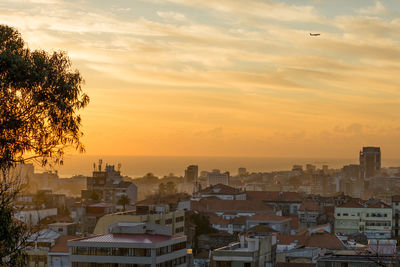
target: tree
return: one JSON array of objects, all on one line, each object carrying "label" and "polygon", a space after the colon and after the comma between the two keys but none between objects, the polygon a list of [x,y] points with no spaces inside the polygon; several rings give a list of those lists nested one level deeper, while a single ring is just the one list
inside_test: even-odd
[{"label": "tree", "polygon": [[165,188],[166,186],[166,194],[171,195],[171,194],[175,194],[177,191],[176,186],[174,182],[170,181],[171,182],[167,182]]},{"label": "tree", "polygon": [[89,199],[94,202],[100,202],[102,197],[100,192],[95,190],[92,190],[89,194]]},{"label": "tree", "polygon": [[43,165],[62,163],[64,153],[66,148],[71,146],[83,153],[84,148],[80,140],[83,134],[80,129],[81,123],[81,117],[77,112],[89,103],[89,98],[83,91],[81,87],[83,80],[79,72],[71,69],[71,63],[65,52],[55,52],[51,54],[38,50],[32,51],[27,48],[19,32],[13,28],[0,24],[0,170],[1,175],[0,192],[0,266],[25,266],[23,249],[25,238],[28,232],[28,227],[19,223],[13,224],[13,216],[16,211],[13,204],[20,188],[21,180],[10,175],[10,169],[19,163],[23,163],[28,160],[35,160]]},{"label": "tree", "polygon": [[167,191],[166,186],[164,183],[160,183],[162,184],[159,184],[158,190],[158,194],[161,196],[167,195],[166,194],[166,189]]},{"label": "tree", "polygon": [[130,204],[130,200],[128,196],[124,195],[122,195],[118,200],[117,204],[120,205],[124,206],[123,207],[123,211],[127,210],[126,209],[126,205]]}]

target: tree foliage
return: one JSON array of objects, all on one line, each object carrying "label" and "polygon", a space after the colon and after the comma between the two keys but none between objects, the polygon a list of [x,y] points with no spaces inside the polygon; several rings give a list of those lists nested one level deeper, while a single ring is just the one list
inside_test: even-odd
[{"label": "tree foliage", "polygon": [[50,160],[61,161],[65,148],[71,145],[82,152],[84,148],[80,141],[82,134],[80,129],[81,118],[77,111],[88,104],[89,98],[82,90],[81,85],[83,81],[79,71],[71,69],[71,63],[65,52],[56,52],[49,54],[44,51],[31,51],[26,47],[20,35],[15,29],[5,26],[0,26],[0,156],[0,166],[7,168],[18,162],[22,162],[29,158],[39,159],[44,166]]},{"label": "tree foliage", "polygon": [[130,200],[128,196],[126,195],[122,195],[118,200],[117,204],[120,205],[124,206],[123,207],[124,212],[126,209],[126,205],[129,205],[130,204]]},{"label": "tree foliage", "polygon": [[85,150],[80,140],[82,136],[81,125],[81,117],[77,112],[88,104],[89,98],[82,90],[83,79],[78,71],[71,68],[71,63],[65,52],[55,52],[51,54],[38,50],[31,51],[25,44],[18,31],[13,28],[0,24],[0,171],[1,175],[0,186],[0,266],[27,266],[24,262],[26,258],[23,252],[24,241],[30,233],[28,226],[13,219],[15,212],[14,201],[20,189],[21,182],[18,178],[10,175],[10,168],[29,159],[35,159],[43,165],[57,163],[62,163],[63,156],[67,147],[71,146],[80,151]]}]

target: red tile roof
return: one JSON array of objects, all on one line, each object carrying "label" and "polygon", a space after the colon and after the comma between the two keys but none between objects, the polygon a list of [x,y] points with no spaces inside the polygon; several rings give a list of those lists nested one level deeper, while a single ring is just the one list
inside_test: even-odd
[{"label": "red tile roof", "polygon": [[337,207],[353,208],[364,208],[364,206],[357,202],[352,201],[348,201],[350,202],[347,202]]},{"label": "red tile roof", "polygon": [[245,200],[229,200],[215,199],[211,200],[207,198],[196,201],[191,201],[191,208],[192,210],[208,212],[217,212],[215,211],[224,212],[232,211],[235,212],[259,212],[263,211],[274,212],[273,208],[267,204],[266,204],[261,201],[253,200],[255,201]]},{"label": "red tile roof", "polygon": [[367,205],[367,208],[390,208],[392,207],[386,204],[381,201]]},{"label": "red tile roof", "polygon": [[269,202],[300,202],[304,199],[303,198],[301,194],[296,192],[285,192],[265,191],[246,191],[247,197],[247,199],[251,200],[256,199]]},{"label": "red tile roof", "polygon": [[297,239],[297,244],[301,246],[310,247],[316,247],[330,249],[344,249],[345,247],[342,242],[338,239],[336,235],[323,232],[314,233],[310,235],[305,233],[300,235],[278,235],[277,239],[279,240],[278,244],[288,245],[295,242]]},{"label": "red tile roof", "polygon": [[268,221],[283,222],[291,220],[290,218],[276,215],[275,214],[271,214],[257,213],[249,218],[249,220],[254,221]]},{"label": "red tile roof", "polygon": [[301,211],[320,211],[320,207],[318,203],[314,201],[303,201],[299,209]]},{"label": "red tile roof", "polygon": [[245,192],[238,190],[240,189],[235,188],[222,184],[218,184],[206,188],[202,190],[197,192],[197,194],[214,195],[234,195],[241,194],[245,193]]},{"label": "red tile roof", "polygon": [[49,252],[58,253],[67,253],[69,252],[69,248],[67,245],[67,241],[74,239],[80,238],[77,236],[60,236],[57,240],[55,245],[49,250]]}]

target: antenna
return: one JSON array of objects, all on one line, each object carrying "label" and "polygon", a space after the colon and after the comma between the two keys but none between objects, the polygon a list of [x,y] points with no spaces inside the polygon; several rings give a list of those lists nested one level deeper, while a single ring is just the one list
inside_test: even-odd
[{"label": "antenna", "polygon": [[102,159],[99,159],[99,163],[98,166],[100,172],[102,168]]}]

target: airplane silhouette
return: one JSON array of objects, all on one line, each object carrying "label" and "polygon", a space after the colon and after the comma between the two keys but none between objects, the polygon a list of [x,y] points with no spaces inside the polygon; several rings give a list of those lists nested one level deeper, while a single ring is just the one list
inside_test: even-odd
[{"label": "airplane silhouette", "polygon": [[320,34],[318,33],[315,34],[311,33],[310,32],[310,36],[320,36]]}]

